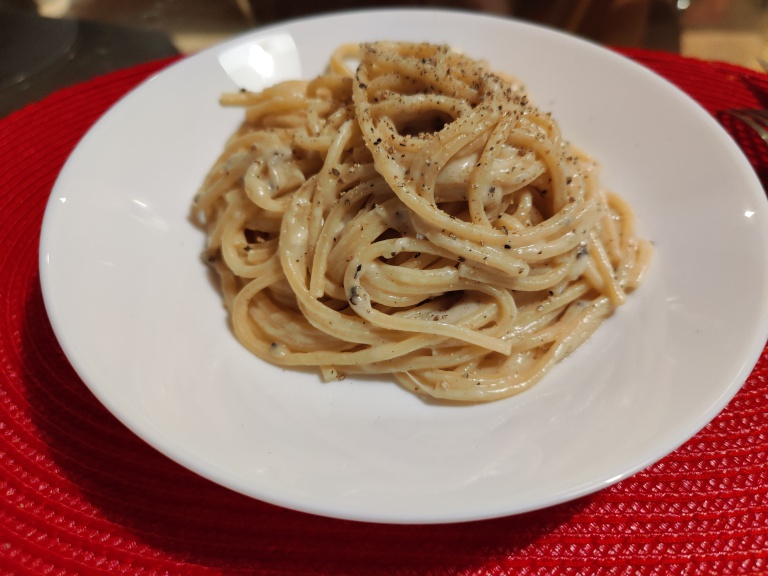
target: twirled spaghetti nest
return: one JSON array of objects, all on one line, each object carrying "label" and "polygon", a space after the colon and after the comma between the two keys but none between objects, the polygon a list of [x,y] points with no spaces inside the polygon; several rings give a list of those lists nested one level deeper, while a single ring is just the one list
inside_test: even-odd
[{"label": "twirled spaghetti nest", "polygon": [[[595,163],[565,142],[552,116],[539,111],[515,82],[490,72],[485,65],[440,45],[398,43],[377,43],[342,48],[332,57],[327,73],[311,81],[286,82],[261,92],[225,95],[223,103],[245,107],[245,120],[209,174],[194,204],[208,234],[207,258],[217,270],[236,335],[246,347],[261,358],[280,365],[319,366],[327,379],[358,373],[391,373],[404,386],[436,397],[467,401],[498,399],[525,390],[586,339],[639,283],[650,254],[650,244],[636,237],[631,209],[620,197],[600,190]],[[344,60],[354,51],[360,60],[355,72],[348,70]]]}]

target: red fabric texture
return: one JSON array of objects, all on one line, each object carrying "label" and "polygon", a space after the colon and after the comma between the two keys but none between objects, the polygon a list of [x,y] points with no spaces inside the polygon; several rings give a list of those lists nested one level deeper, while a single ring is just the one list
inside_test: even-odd
[{"label": "red fabric texture", "polygon": [[[617,485],[585,498],[534,513],[489,521],[435,526],[400,526],[337,521],[282,509],[234,493],[198,477],[147,446],[106,411],[74,373],[56,342],[43,307],[38,272],[37,249],[44,206],[58,172],[83,133],[122,95],[169,62],[162,61],[120,71],[56,93],[0,121],[0,432],[0,573],[73,575],[78,574],[366,574],[536,575],[597,574],[751,574],[768,572],[768,349],[764,353],[745,385],[723,412],[699,434],[663,460]],[[722,113],[726,108],[768,106],[768,76],[734,66],[694,60],[667,54],[631,50],[624,53],[677,84],[717,118],[740,144],[764,183],[768,185],[768,148],[746,127]]]}]

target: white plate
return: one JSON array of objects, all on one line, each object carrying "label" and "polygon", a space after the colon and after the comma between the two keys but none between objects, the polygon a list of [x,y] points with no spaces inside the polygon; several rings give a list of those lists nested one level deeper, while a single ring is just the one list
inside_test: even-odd
[{"label": "white plate", "polygon": [[[244,494],[290,508],[341,518],[386,522],[431,523],[496,517],[537,509],[599,490],[632,474],[668,454],[709,422],[737,392],[758,358],[768,330],[768,202],[745,158],[712,118],[669,83],[615,53],[556,32],[508,20],[456,12],[398,10],[339,14],[260,29],[176,64],[137,88],[105,115],[78,145],[58,179],[46,211],[41,243],[41,273],[45,301],[56,335],[79,375],[110,411],[153,447],[201,475]],[[293,38],[299,59],[288,49],[279,54],[276,75],[319,74],[333,48],[342,42],[380,39],[446,42],[526,81],[534,102],[555,114],[568,138],[604,162],[604,182],[634,204],[642,234],[655,242],[657,251],[647,282],[588,342],[529,392],[488,405],[456,406],[420,400],[386,379],[322,383],[316,374],[273,368],[250,355],[233,338],[219,297],[199,257],[205,238],[187,221],[190,203],[202,178],[241,119],[241,111],[219,108],[219,93],[236,88],[218,60],[232,71],[232,54],[263,53],[262,47],[288,47]]]}]

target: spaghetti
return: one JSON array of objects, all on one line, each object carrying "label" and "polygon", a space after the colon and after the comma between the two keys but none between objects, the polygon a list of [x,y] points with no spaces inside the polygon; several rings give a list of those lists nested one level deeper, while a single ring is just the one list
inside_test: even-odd
[{"label": "spaghetti", "polygon": [[[243,92],[222,96],[222,104],[244,107],[245,119],[204,181],[194,208],[208,235],[206,257],[220,277],[223,295],[237,339],[258,357],[283,366],[318,366],[326,380],[353,374],[391,374],[405,387],[431,396],[460,401],[487,401],[509,396],[531,387],[556,363],[585,341],[640,283],[651,254],[650,243],[637,237],[632,209],[620,196],[599,189],[597,164],[565,142],[552,116],[538,111],[520,85],[488,70],[484,65],[441,45],[379,42],[338,48],[326,73],[310,81],[285,82],[258,93]],[[345,64],[353,51],[360,60],[354,72]]]}]

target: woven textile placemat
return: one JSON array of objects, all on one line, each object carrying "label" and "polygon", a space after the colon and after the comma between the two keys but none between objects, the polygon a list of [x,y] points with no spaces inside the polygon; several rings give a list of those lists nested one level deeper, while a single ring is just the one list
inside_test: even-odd
[{"label": "woven textile placemat", "polygon": [[[65,89],[0,120],[0,511],[0,574],[357,574],[361,575],[636,574],[768,574],[768,350],[764,352],[745,385],[723,412],[693,439],[653,466],[595,495],[534,513],[488,521],[434,526],[404,526],[347,522],[290,511],[244,497],[201,478],[150,448],[107,412],[73,371],[53,335],[42,301],[37,254],[43,211],[56,175],[80,138],[118,98],[169,63],[164,60],[117,72]],[[722,112],[730,107],[768,107],[768,76],[728,64],[699,61],[668,54],[633,50],[624,54],[674,82],[717,118],[742,147],[765,187],[768,182],[768,147],[746,127]]]}]

